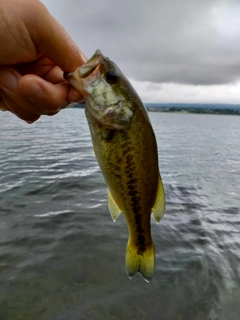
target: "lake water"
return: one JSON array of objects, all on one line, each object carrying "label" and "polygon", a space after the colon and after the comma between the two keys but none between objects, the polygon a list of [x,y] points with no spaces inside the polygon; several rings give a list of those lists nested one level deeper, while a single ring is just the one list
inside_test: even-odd
[{"label": "lake water", "polygon": [[26,124],[9,113],[0,113],[0,320],[150,320],[239,320],[240,314],[240,117],[209,115],[149,113],[157,137],[161,173],[166,192],[167,208],[165,215],[158,226],[152,221],[152,234],[156,249],[156,269],[153,281],[149,285],[139,275],[129,280],[125,272],[125,251],[128,235],[127,226],[122,214],[115,224],[109,214],[107,204],[107,189],[93,154],[89,132],[83,109],[68,109],[53,117],[43,117],[33,125]]}]

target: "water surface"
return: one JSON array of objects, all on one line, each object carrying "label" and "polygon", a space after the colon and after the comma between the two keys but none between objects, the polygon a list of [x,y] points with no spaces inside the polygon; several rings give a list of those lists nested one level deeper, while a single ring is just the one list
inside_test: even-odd
[{"label": "water surface", "polygon": [[156,249],[156,271],[152,283],[148,284],[138,275],[130,281],[126,276],[124,264],[127,239],[127,228],[123,215],[113,224],[107,205],[107,188],[93,154],[89,132],[83,110],[77,109],[68,109],[53,117],[43,117],[33,125],[28,125],[6,112],[0,115],[0,320],[7,320],[101,320],[105,319],[122,320],[160,320],[238,320],[240,312],[240,182],[240,117],[229,116],[149,113],[158,142],[160,167],[167,198],[166,214],[158,226],[152,221],[152,234]]}]

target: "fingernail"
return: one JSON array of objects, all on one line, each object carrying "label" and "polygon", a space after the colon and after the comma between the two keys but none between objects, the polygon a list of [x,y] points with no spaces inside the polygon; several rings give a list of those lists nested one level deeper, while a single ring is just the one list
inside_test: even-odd
[{"label": "fingernail", "polygon": [[17,88],[17,84],[18,80],[14,75],[8,72],[2,72],[0,75],[0,87],[2,87],[8,90],[13,90]]},{"label": "fingernail", "polygon": [[84,101],[82,95],[76,90],[72,90],[70,96],[70,101],[73,102],[82,102]]}]

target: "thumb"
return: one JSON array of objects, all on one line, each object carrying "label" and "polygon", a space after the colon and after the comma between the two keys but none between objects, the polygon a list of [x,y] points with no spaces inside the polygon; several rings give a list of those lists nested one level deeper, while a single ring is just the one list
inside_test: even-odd
[{"label": "thumb", "polygon": [[67,32],[55,18],[51,15],[43,4],[39,0],[40,7],[40,11],[37,16],[36,22],[37,26],[33,32],[33,40],[38,51],[38,52],[47,57],[64,71],[71,72],[81,65],[86,62],[87,58],[81,50],[73,40]]}]

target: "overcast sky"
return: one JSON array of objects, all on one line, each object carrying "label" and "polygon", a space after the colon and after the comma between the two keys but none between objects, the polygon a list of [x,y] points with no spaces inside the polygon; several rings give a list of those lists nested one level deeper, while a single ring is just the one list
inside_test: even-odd
[{"label": "overcast sky", "polygon": [[240,0],[57,0],[42,0],[51,13],[65,28],[87,56],[91,57],[97,48],[101,49],[103,54],[111,58],[122,70],[131,81],[141,97],[145,102],[232,103],[240,104]]}]

